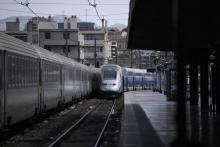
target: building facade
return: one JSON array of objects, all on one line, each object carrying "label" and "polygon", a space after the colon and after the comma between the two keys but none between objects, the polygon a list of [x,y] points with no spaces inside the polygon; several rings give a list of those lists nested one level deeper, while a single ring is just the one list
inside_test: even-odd
[{"label": "building facade", "polygon": [[43,47],[44,48],[53,52],[55,52],[65,56],[79,61],[80,59],[80,44],[78,38],[78,30],[76,29],[41,29],[39,30],[40,34],[40,39],[39,46]]}]

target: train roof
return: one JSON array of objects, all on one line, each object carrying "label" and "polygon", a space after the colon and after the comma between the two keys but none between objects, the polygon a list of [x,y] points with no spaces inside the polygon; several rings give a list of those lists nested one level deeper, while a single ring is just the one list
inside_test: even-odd
[{"label": "train roof", "polygon": [[101,70],[105,68],[113,68],[119,70],[123,69],[118,65],[116,64],[105,64],[101,66]]},{"label": "train roof", "polygon": [[2,32],[0,32],[0,50],[3,50],[15,53],[32,57],[48,61],[53,62],[60,64],[70,65],[71,66],[75,66],[87,71],[94,72],[99,72],[100,70],[100,69],[92,67],[89,67],[76,61],[72,59],[53,52],[49,51],[38,46],[31,45],[16,38],[8,35]]},{"label": "train roof", "polygon": [[145,69],[129,68],[124,68],[123,70],[126,72],[130,72],[138,74],[146,74],[147,72],[147,70]]},{"label": "train roof", "polygon": [[33,46],[36,51],[38,52],[39,56],[39,58],[47,61],[55,62],[61,64],[62,64],[62,60],[61,57],[60,57],[56,54],[47,50],[37,46]]},{"label": "train roof", "polygon": [[17,53],[23,55],[30,56],[35,58],[39,58],[39,54],[38,53],[31,45],[20,40],[15,38],[15,37],[10,36],[2,32],[0,32],[0,50],[7,51],[14,53]]}]

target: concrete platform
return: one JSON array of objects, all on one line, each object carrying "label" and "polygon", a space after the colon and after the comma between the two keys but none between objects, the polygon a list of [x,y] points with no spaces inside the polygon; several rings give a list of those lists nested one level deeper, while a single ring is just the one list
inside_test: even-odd
[{"label": "concrete platform", "polygon": [[122,127],[122,138],[121,146],[126,147],[159,147],[168,146],[175,138],[176,134],[176,130],[174,118],[175,108],[175,103],[173,102],[166,101],[166,97],[162,94],[156,93],[149,91],[134,91],[132,92],[126,92],[124,96],[125,102],[124,116],[123,120],[124,120]]},{"label": "concrete platform", "polygon": [[219,140],[220,132],[220,116],[218,116],[214,113],[207,111],[201,111],[200,106],[191,106],[188,101],[186,104],[186,142],[174,142],[177,136],[177,129],[175,119],[175,115],[176,103],[173,101],[167,101],[166,96],[162,94],[156,92],[148,91],[133,91],[129,92],[124,92],[124,106],[123,119],[121,133],[121,145],[119,146],[126,147],[174,147],[185,146],[189,147],[193,146],[210,147],[218,147],[220,144],[220,138]]}]

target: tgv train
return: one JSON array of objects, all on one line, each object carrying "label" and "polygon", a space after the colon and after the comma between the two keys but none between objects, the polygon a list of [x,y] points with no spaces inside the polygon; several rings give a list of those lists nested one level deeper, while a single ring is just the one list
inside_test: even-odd
[{"label": "tgv train", "polygon": [[100,80],[100,70],[80,64],[68,58],[51,52],[42,48],[30,45],[3,33],[0,33],[0,130],[4,126],[9,126],[18,122],[24,120],[33,116],[60,106],[61,105],[68,103],[87,96],[93,92],[98,91]]},{"label": "tgv train", "polygon": [[123,85],[122,72],[122,68],[119,66],[115,64],[107,64],[102,66],[101,67],[101,83],[100,90],[102,98],[115,98],[122,94],[123,90]]}]

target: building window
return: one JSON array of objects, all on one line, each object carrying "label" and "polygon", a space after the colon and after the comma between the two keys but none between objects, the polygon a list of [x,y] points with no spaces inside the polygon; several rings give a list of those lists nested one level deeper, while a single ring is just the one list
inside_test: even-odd
[{"label": "building window", "polygon": [[68,32],[64,32],[63,34],[63,38],[66,39],[70,39],[70,33]]},{"label": "building window", "polygon": [[93,39],[100,40],[104,40],[104,34],[84,34],[84,39],[87,40],[95,40]]},{"label": "building window", "polygon": [[49,32],[45,32],[45,39],[51,39],[51,33]]},{"label": "building window", "polygon": [[103,47],[100,47],[100,52],[104,51],[103,50]]},{"label": "building window", "polygon": [[45,45],[44,48],[50,51],[51,51],[51,49],[49,45]]},{"label": "building window", "polygon": [[71,29],[71,25],[72,24],[68,23],[68,27],[66,28]]}]

